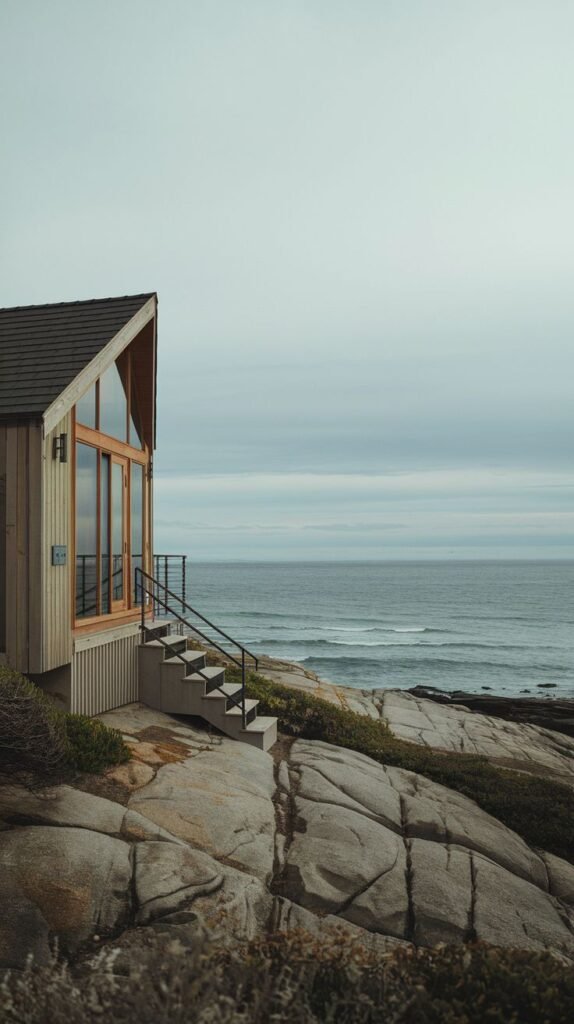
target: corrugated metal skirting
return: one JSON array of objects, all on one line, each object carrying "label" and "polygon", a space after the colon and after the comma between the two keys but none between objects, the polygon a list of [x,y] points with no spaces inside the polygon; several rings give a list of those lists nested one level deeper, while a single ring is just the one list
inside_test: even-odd
[{"label": "corrugated metal skirting", "polygon": [[138,700],[137,651],[140,635],[137,633],[75,652],[73,660],[72,674],[71,711],[92,716],[122,705]]}]

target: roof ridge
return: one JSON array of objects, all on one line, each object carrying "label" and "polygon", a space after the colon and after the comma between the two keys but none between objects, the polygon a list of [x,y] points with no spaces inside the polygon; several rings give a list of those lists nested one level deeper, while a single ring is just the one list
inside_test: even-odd
[{"label": "roof ridge", "polygon": [[32,304],[8,307],[0,307],[0,313],[26,310],[56,308],[67,306],[87,305],[105,302],[119,301],[123,300],[148,299],[158,295],[156,291],[133,294],[114,296],[108,296],[108,297],[46,303]]}]

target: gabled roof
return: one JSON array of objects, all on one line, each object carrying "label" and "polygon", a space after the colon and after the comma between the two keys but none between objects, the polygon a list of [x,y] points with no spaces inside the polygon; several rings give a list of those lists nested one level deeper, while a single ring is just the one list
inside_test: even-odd
[{"label": "gabled roof", "polygon": [[145,293],[138,295],[73,302],[6,308],[0,310],[0,419],[38,419],[70,384],[147,303],[156,293]]}]

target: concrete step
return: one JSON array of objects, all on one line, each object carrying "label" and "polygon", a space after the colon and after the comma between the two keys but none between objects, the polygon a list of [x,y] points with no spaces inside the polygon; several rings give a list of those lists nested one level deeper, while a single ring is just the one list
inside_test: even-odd
[{"label": "concrete step", "polygon": [[[230,737],[267,751],[277,739],[277,720],[270,717],[257,717],[258,701],[250,698],[245,700],[246,727],[243,728],[242,709],[230,699],[239,699],[242,687],[235,683],[225,682],[225,669],[215,666],[206,666],[204,651],[187,650],[186,637],[167,634],[161,638],[150,639],[138,646],[138,666],[140,689],[140,699],[143,703],[169,714],[180,714],[200,717]],[[161,619],[161,626],[170,624]]]},{"label": "concrete step", "polygon": [[141,644],[140,647],[149,650],[157,650],[165,652],[169,650],[179,650],[183,651],[187,649],[187,638],[176,635],[166,635],[162,637],[150,639]]},{"label": "concrete step", "polygon": [[241,730],[237,738],[242,742],[246,742],[264,751],[268,751],[272,745],[273,746],[277,739],[277,719],[269,716],[262,716],[257,718],[247,726],[245,730]]},{"label": "concrete step", "polygon": [[178,671],[180,675],[189,675],[197,669],[205,670],[205,653],[201,651],[189,650],[179,652],[175,655],[170,657],[166,656],[160,666],[161,672],[170,671]]},{"label": "concrete step", "polygon": [[164,638],[151,640],[139,645],[138,650],[138,656],[140,664],[144,664],[150,668],[154,667],[158,669],[162,662],[166,659],[172,657],[177,653],[184,653],[187,648],[187,642],[185,638],[174,636],[167,636]]},{"label": "concrete step", "polygon": [[[232,738],[238,739],[243,728],[241,708],[229,702],[229,692],[221,693],[215,691],[202,699],[202,716],[214,726]],[[248,725],[256,719],[258,700],[248,699],[244,702]],[[238,687],[233,695],[238,699],[242,690]]]},{"label": "concrete step", "polygon": [[165,662],[160,667],[159,673],[161,710],[171,713],[204,716],[204,710],[202,701],[206,694],[216,685],[224,682],[224,669],[213,667],[202,668],[201,673],[193,670],[186,676],[183,671],[184,667],[181,663],[177,667],[166,666]]},{"label": "concrete step", "polygon": [[[245,702],[246,722],[250,723],[256,718],[259,701],[253,699],[247,698]],[[242,708],[236,704],[229,704],[226,713],[226,719],[227,719],[233,722],[234,719],[242,720]],[[239,697],[240,690],[238,694]]]},{"label": "concrete step", "polygon": [[208,693],[216,687],[224,684],[225,674],[225,669],[217,666],[208,666],[201,668],[201,672],[192,672],[184,678],[186,683],[203,683],[205,686],[205,693]]},{"label": "concrete step", "polygon": [[173,630],[175,632],[178,626],[178,620],[171,618],[157,618],[152,620],[146,618],[144,627],[146,632],[161,629],[169,633]]},{"label": "concrete step", "polygon": [[[174,636],[166,636],[163,643],[160,639],[151,640],[139,645],[137,653],[138,663],[139,699],[144,703],[159,710],[161,703],[161,688],[160,675],[161,667],[165,660],[173,657],[176,651],[183,654],[186,650],[186,642],[185,638]],[[180,662],[181,666],[182,674],[185,666]],[[199,652],[190,652],[196,654]]]},{"label": "concrete step", "polygon": [[208,689],[206,689],[203,695],[203,699],[207,700],[216,701],[220,699],[239,696],[241,689],[237,684],[227,683],[222,679],[221,681],[213,681]]},{"label": "concrete step", "polygon": [[[187,676],[183,674],[183,665],[173,668],[164,663],[160,668],[160,690],[161,710],[173,715],[195,715],[206,718],[204,699],[211,691],[218,692],[214,687],[224,683],[225,677],[225,670],[209,666],[200,672],[190,672]],[[225,703],[225,694],[221,694],[221,700]],[[233,686],[228,691],[232,692]]]},{"label": "concrete step", "polygon": [[[235,730],[237,726],[241,726],[242,722],[242,713],[241,708],[237,705],[229,702],[229,697],[232,696],[239,700],[240,694],[240,690],[232,694],[221,693],[220,691],[215,691],[203,698],[203,702],[206,703],[206,715],[213,714],[217,716],[217,722],[214,720],[213,724],[225,719],[225,723]],[[246,699],[245,704],[245,709],[247,721],[250,722],[255,718],[259,701],[251,699]]]}]

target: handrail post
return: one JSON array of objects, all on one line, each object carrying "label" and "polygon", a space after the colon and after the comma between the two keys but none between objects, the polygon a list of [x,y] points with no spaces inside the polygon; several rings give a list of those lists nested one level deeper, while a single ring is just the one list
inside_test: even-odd
[{"label": "handrail post", "polygon": [[140,594],[139,594],[141,602],[141,622],[140,626],[141,630],[141,639],[142,645],[145,641],[145,604],[143,584],[143,579],[139,567],[136,567],[135,575],[136,579],[136,593],[137,595],[138,573],[140,574]]},{"label": "handrail post", "polygon": [[245,686],[246,682],[245,677],[245,649],[242,648],[242,679],[241,700],[242,722],[242,727],[244,731],[246,728],[246,719],[245,696]]}]

